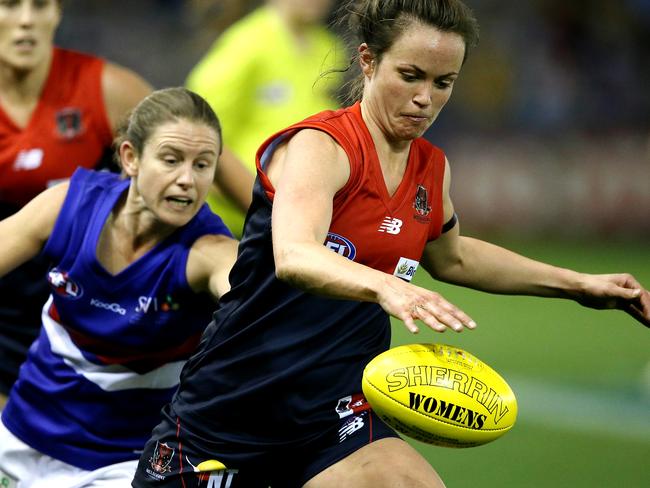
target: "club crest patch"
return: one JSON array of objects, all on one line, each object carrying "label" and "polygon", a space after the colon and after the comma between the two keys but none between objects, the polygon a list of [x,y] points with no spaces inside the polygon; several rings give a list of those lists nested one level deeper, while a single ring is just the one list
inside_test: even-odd
[{"label": "club crest patch", "polygon": [[416,193],[414,200],[413,207],[416,211],[419,216],[426,217],[430,213],[431,207],[428,203],[428,194],[427,190],[423,185],[419,184],[417,188]]},{"label": "club crest patch", "polygon": [[82,115],[80,109],[72,107],[61,109],[56,114],[56,126],[58,135],[64,139],[69,140],[74,138],[83,132]]},{"label": "club crest patch", "polygon": [[48,272],[47,279],[48,282],[55,293],[66,298],[77,299],[81,297],[83,293],[83,290],[81,286],[69,276],[67,272],[55,267]]},{"label": "club crest patch", "polygon": [[175,453],[175,449],[170,447],[167,443],[161,443],[157,441],[153,456],[149,460],[150,466],[153,471],[158,474],[164,474],[171,471],[170,465]]}]

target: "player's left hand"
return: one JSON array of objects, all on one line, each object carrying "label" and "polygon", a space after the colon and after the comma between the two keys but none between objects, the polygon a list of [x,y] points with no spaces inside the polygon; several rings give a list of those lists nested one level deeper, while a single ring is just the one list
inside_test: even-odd
[{"label": "player's left hand", "polygon": [[650,292],[643,287],[632,275],[624,273],[622,274],[587,275],[583,286],[583,292],[575,299],[584,306],[597,309],[619,309],[625,311],[645,326],[650,328]]}]

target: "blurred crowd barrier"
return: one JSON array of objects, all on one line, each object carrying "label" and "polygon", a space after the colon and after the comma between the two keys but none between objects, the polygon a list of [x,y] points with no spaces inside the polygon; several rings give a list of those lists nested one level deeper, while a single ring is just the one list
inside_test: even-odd
[{"label": "blurred crowd barrier", "polygon": [[574,135],[557,138],[542,138],[529,135],[477,136],[453,138],[444,146],[452,168],[452,197],[464,231],[477,234],[494,233],[529,238],[566,238],[633,239],[650,237],[650,139],[634,133],[618,133],[605,136]]}]

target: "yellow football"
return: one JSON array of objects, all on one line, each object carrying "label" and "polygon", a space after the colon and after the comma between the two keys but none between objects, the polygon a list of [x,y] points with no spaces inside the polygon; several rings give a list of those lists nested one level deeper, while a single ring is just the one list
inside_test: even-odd
[{"label": "yellow football", "polygon": [[380,354],[370,361],[364,370],[362,382],[363,393],[373,409],[385,422],[398,431],[410,437],[426,443],[450,447],[469,447],[481,445],[498,438],[511,429],[517,418],[517,403],[513,391],[503,378],[489,366],[471,354],[454,346],[437,344],[412,344],[392,348]]}]

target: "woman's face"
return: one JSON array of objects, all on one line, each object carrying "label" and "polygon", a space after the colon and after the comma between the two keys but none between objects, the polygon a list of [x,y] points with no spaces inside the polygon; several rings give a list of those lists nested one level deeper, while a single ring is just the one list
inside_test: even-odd
[{"label": "woman's face", "polygon": [[48,58],[52,48],[54,35],[61,18],[61,8],[59,2],[55,0],[0,0],[0,63],[18,70],[30,71]]},{"label": "woman's face", "polygon": [[458,34],[441,31],[434,27],[413,21],[402,33],[378,63],[364,44],[359,47],[362,68],[365,78],[363,100],[365,111],[391,141],[407,141],[421,136],[437,117],[439,113],[451,96],[454,83],[459,74],[463,61],[465,46],[463,38]]},{"label": "woman's face", "polygon": [[137,207],[142,208],[151,213],[156,220],[168,226],[179,227],[188,223],[201,208],[213,182],[221,143],[215,130],[203,123],[182,119],[165,123],[156,128],[145,142],[141,155],[138,155],[129,142],[121,143],[120,152],[123,168],[132,179],[132,185],[130,196],[134,196]]}]

